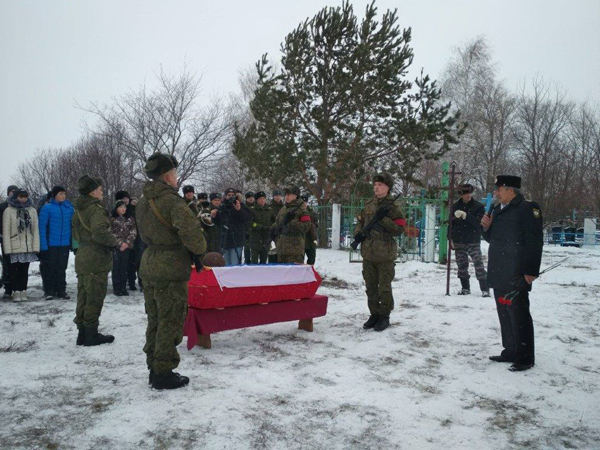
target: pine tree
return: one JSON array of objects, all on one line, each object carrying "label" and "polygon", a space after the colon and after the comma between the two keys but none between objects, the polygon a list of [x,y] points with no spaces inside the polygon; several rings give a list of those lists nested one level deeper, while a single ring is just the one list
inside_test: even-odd
[{"label": "pine tree", "polygon": [[440,105],[440,92],[435,83],[423,74],[412,84],[406,77],[413,60],[413,51],[410,46],[411,28],[400,29],[396,10],[388,11],[377,21],[377,9],[373,3],[367,7],[364,19],[360,24],[349,1],[340,6],[325,8],[312,18],[306,20],[287,36],[281,47],[281,69],[275,72],[266,55],[256,64],[258,85],[250,107],[254,120],[250,125],[236,127],[233,152],[254,177],[268,179],[277,184],[292,182],[300,184],[323,204],[346,197],[354,184],[367,170],[388,169],[407,179],[420,161],[427,158],[439,158],[456,141],[457,117],[449,114],[450,104]]}]

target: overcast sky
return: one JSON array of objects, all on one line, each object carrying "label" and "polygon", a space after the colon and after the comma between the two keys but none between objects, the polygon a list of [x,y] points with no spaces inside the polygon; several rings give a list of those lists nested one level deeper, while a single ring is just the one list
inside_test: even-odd
[{"label": "overcast sky", "polygon": [[[172,0],[88,0],[0,0],[0,188],[7,185],[18,164],[41,148],[66,146],[81,137],[84,115],[74,104],[88,105],[92,100],[104,103],[151,79],[161,65],[169,72],[179,72],[186,60],[192,69],[203,73],[203,94],[227,94],[238,89],[238,70],[253,64],[265,52],[278,57],[280,43],[299,23],[325,6],[337,6],[342,3],[328,0],[277,1],[273,0],[236,1]],[[413,28],[414,66],[437,78],[447,62],[452,48],[483,34],[493,49],[501,74],[510,88],[539,74],[563,87],[572,99],[600,104],[600,0],[504,0],[500,1],[468,0],[398,0],[376,2],[380,10],[398,8],[401,26]],[[355,11],[361,18],[367,1],[354,1]]]}]

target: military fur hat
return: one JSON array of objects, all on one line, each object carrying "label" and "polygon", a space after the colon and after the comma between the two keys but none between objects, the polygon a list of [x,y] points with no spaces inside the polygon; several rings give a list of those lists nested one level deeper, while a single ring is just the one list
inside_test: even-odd
[{"label": "military fur hat", "polygon": [[204,192],[202,192],[198,194],[197,197],[198,200],[207,200],[208,198],[208,194]]},{"label": "military fur hat", "polygon": [[251,197],[255,197],[255,196],[254,192],[250,191],[249,191],[245,193],[245,197],[246,199]]},{"label": "military fur hat", "polygon": [[274,191],[273,189],[272,196],[274,197],[279,195],[280,196],[284,195],[283,194],[283,192],[279,189],[275,189]]},{"label": "military fur hat", "polygon": [[182,190],[183,194],[190,193],[195,193],[195,188],[191,185],[187,185],[182,188]]},{"label": "military fur hat", "polygon": [[474,191],[474,186],[468,183],[466,183],[458,186],[458,188],[457,192],[459,195],[463,195],[467,193],[473,193]]},{"label": "military fur hat", "polygon": [[388,186],[390,191],[392,190],[394,182],[392,176],[388,173],[381,173],[376,175],[373,179],[373,183],[378,182],[380,182]]},{"label": "military fur hat", "polygon": [[211,193],[209,197],[209,198],[211,201],[215,199],[221,199],[222,197],[220,193]]},{"label": "military fur hat", "polygon": [[131,199],[131,197],[127,191],[123,190],[119,191],[115,194],[115,200],[121,200],[125,198],[127,198]]},{"label": "military fur hat", "polygon": [[517,176],[507,175],[497,175],[495,182],[495,186],[498,187],[503,186],[508,187],[512,187],[517,189],[521,189],[521,178]]},{"label": "military fur hat", "polygon": [[169,171],[178,167],[178,163],[176,157],[158,152],[150,156],[147,161],[144,168],[146,175],[150,178],[155,178]]},{"label": "military fur hat", "polygon": [[225,190],[224,195],[227,196],[227,195],[232,193],[235,194],[236,192],[236,190],[232,188],[229,188]]},{"label": "military fur hat", "polygon": [[90,193],[99,187],[103,184],[101,179],[96,177],[91,176],[86,174],[80,177],[78,181],[78,190],[81,195],[86,195]]},{"label": "military fur hat", "polygon": [[266,193],[263,191],[259,191],[254,194],[255,201],[256,200],[258,200],[260,198],[266,198]]},{"label": "military fur hat", "polygon": [[219,253],[217,252],[208,252],[204,257],[202,261],[203,265],[209,267],[224,267],[226,264],[224,257]]},{"label": "military fur hat", "polygon": [[287,186],[284,190],[284,192],[287,196],[287,194],[292,194],[297,196],[298,198],[300,195],[300,190],[298,186],[296,185],[289,185],[291,186]]}]

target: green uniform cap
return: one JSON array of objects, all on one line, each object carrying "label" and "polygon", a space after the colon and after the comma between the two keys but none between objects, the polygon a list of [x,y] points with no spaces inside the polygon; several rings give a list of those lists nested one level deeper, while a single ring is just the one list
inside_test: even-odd
[{"label": "green uniform cap", "polygon": [[86,195],[90,193],[102,185],[102,180],[99,178],[90,176],[86,174],[80,177],[78,181],[78,190],[81,195]]},{"label": "green uniform cap", "polygon": [[176,157],[158,152],[150,156],[147,161],[144,168],[146,175],[150,178],[155,178],[169,171],[178,167],[178,163]]}]

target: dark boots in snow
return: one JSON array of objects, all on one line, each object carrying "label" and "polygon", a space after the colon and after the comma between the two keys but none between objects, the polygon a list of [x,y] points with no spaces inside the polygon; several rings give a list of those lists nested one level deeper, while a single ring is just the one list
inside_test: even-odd
[{"label": "dark boots in snow", "polygon": [[468,278],[460,278],[462,288],[458,293],[458,295],[470,295],[471,291],[470,290],[470,282]]},{"label": "dark boots in snow", "polygon": [[363,328],[366,329],[373,329],[376,324],[379,318],[377,315],[371,315],[367,321],[363,324]]},{"label": "dark boots in snow", "polygon": [[189,378],[181,375],[175,372],[170,372],[166,374],[155,374],[151,371],[150,379],[152,388],[159,390],[168,389],[177,389],[186,386],[189,382]]},{"label": "dark boots in snow", "polygon": [[385,316],[380,316],[377,322],[374,327],[374,331],[380,332],[384,330],[389,327],[390,323],[389,321],[389,317]]},{"label": "dark boots in snow", "polygon": [[103,335],[97,332],[97,327],[85,327],[84,335],[84,339],[83,346],[94,346],[111,343],[115,340],[114,336],[110,335]]}]

